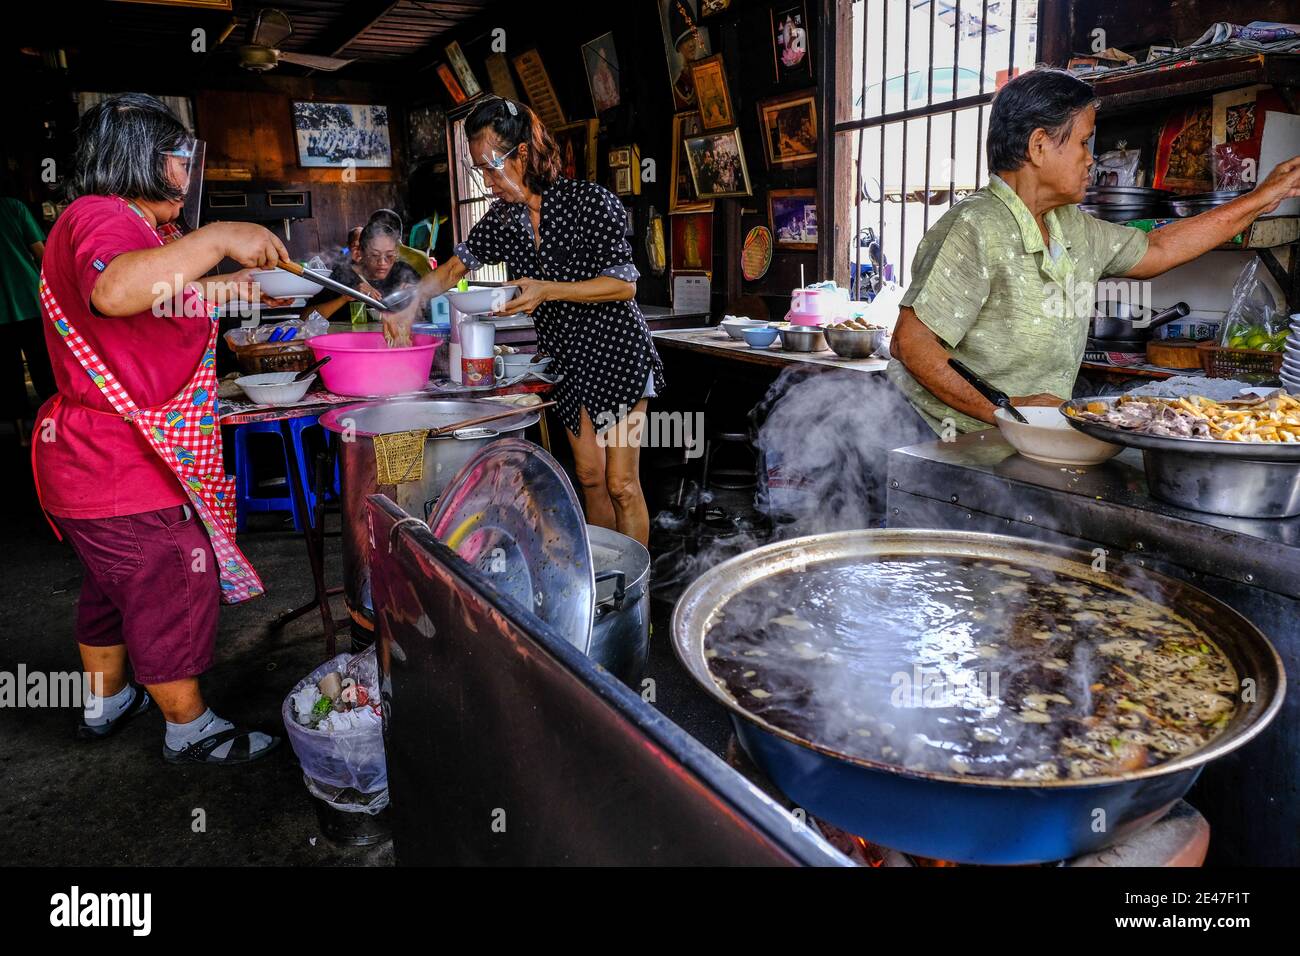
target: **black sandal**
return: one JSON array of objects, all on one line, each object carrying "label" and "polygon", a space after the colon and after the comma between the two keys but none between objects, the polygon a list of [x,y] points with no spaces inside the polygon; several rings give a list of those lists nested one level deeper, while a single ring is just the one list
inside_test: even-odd
[{"label": "black sandal", "polygon": [[84,712],[76,731],[77,738],[84,741],[95,741],[105,739],[115,734],[133,718],[147,711],[152,706],[152,700],[146,689],[132,682],[131,686],[136,694],[129,705],[116,717],[103,724],[90,725],[85,722]]},{"label": "black sandal", "polygon": [[[166,762],[174,764],[244,764],[258,760],[275,750],[281,742],[281,737],[272,736],[269,744],[255,753],[251,752],[251,739],[250,734],[254,731],[233,727],[200,739],[179,751],[172,750],[164,744],[163,755]],[[227,741],[234,741],[227,754],[220,758],[211,757],[213,751]]]}]

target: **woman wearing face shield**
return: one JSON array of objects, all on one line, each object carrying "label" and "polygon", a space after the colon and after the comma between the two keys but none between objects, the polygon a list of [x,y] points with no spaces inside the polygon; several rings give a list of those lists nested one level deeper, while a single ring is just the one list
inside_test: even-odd
[{"label": "woman wearing face shield", "polygon": [[663,367],[635,299],[638,271],[632,264],[632,247],[625,237],[626,213],[619,199],[597,183],[563,178],[557,145],[535,114],[522,103],[496,98],[472,111],[465,126],[471,160],[487,192],[496,200],[446,262],[420,283],[420,294],[404,314],[389,317],[390,332],[401,336],[429,299],[454,286],[463,276],[485,264],[506,262],[519,295],[505,306],[501,314],[528,313],[533,316],[540,352],[551,355],[562,377],[552,394],[571,445],[590,523],[613,529],[647,543],[649,530],[648,512],[639,481],[639,442],[647,401],[664,387]]},{"label": "woman wearing face shield", "polygon": [[85,567],[75,631],[90,689],[77,735],[86,740],[103,740],[156,701],[167,723],[163,754],[168,762],[243,763],[267,755],[279,739],[233,726],[206,707],[197,680],[212,662],[219,601],[231,603],[262,593],[258,576],[233,541],[233,482],[225,477],[215,408],[215,306],[233,298],[251,302],[258,296],[246,272],[209,278],[208,273],[226,256],[247,267],[270,267],[289,256],[280,241],[261,225],[214,223],[181,237],[176,225],[190,184],[195,143],[183,125],[161,102],[143,94],[121,94],[92,107],[80,121],[71,203],[48,234],[41,278],[42,321],[58,392],[40,411],[31,449],[38,495],[58,534],[67,539]]}]

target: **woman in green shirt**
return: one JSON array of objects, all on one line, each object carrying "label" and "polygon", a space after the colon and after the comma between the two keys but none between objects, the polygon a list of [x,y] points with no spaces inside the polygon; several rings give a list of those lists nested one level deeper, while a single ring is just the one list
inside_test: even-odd
[{"label": "woman in green shirt", "polygon": [[21,421],[31,415],[24,375],[24,357],[39,403],[53,395],[56,388],[45,342],[38,295],[40,261],[44,251],[45,235],[26,205],[20,199],[0,196],[0,387],[3,391],[4,419]]},{"label": "woman in green shirt", "polygon": [[1113,276],[1148,280],[1226,242],[1286,198],[1300,195],[1300,156],[1281,164],[1251,192],[1205,213],[1147,233],[1091,217],[1080,210],[1093,160],[1089,145],[1095,127],[1096,99],[1092,86],[1062,70],[1038,69],[1014,78],[999,91],[991,107],[987,145],[990,183],[948,211],[921,240],[892,341],[889,377],[936,432],[943,433],[945,421],[963,433],[992,425],[995,407],[949,367],[948,359],[955,356],[1021,405],[1056,405],[1069,398],[1086,344],[1097,281]]}]

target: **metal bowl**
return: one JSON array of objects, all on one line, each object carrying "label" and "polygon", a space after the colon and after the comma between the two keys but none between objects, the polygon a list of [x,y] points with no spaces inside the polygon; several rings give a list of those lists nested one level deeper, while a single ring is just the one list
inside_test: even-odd
[{"label": "metal bowl", "polygon": [[1079,204],[1079,209],[1092,216],[1105,221],[1121,223],[1141,219],[1156,218],[1160,205],[1156,203],[1114,204],[1086,202]]},{"label": "metal bowl", "polygon": [[783,349],[790,351],[807,353],[826,350],[828,346],[825,334],[820,327],[810,326],[787,324],[778,327]]},{"label": "metal bowl", "polygon": [[[672,643],[679,660],[704,691],[729,711],[743,747],[783,792],[804,810],[858,835],[900,851],[957,862],[1015,864],[1064,859],[1114,843],[1163,815],[1191,786],[1205,764],[1252,741],[1281,710],[1287,683],[1281,660],[1264,635],[1238,612],[1197,588],[1128,563],[1112,563],[1105,572],[1093,570],[1090,553],[1002,535],[922,530],[834,532],[787,540],[752,550],[713,567],[691,583],[676,605],[672,620]],[[923,558],[940,556],[995,559],[1024,569],[1047,568],[1112,589],[1135,591],[1170,609],[1206,633],[1229,658],[1237,674],[1253,677],[1257,692],[1252,700],[1242,702],[1222,732],[1203,747],[1160,765],[1100,778],[1046,781],[981,777],[921,770],[849,755],[797,735],[750,712],[713,678],[705,654],[704,639],[718,611],[734,596],[785,572],[817,565],[875,561],[885,556]],[[1095,826],[1100,810],[1106,826]]]},{"label": "metal bowl", "polygon": [[1094,185],[1088,187],[1085,193],[1085,200],[1092,204],[1103,205],[1111,204],[1126,205],[1151,203],[1163,200],[1171,195],[1171,191],[1137,186],[1114,186]]},{"label": "metal bowl", "polygon": [[865,331],[850,329],[835,325],[823,325],[818,327],[824,335],[827,345],[837,354],[844,358],[858,359],[871,357],[882,344],[885,334],[884,328]]},{"label": "metal bowl", "polygon": [[1173,197],[1167,200],[1166,204],[1173,215],[1180,217],[1188,217],[1193,216],[1225,204],[1245,194],[1251,190],[1223,190]]}]

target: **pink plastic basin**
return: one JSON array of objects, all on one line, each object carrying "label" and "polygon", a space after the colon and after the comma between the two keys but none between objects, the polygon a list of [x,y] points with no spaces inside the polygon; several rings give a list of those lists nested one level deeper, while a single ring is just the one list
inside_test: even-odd
[{"label": "pink plastic basin", "polygon": [[411,348],[389,348],[381,332],[347,332],[317,336],[307,340],[318,359],[330,355],[331,361],[320,368],[319,372],[326,388],[336,394],[354,397],[382,397],[421,391],[428,383],[436,349],[443,341],[439,338],[427,335],[413,335]]}]

